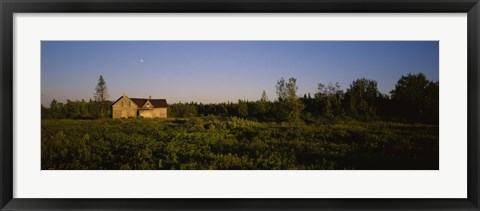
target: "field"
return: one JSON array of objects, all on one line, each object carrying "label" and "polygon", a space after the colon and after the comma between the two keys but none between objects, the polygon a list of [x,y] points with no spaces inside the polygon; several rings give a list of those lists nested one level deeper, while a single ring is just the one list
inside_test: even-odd
[{"label": "field", "polygon": [[296,123],[256,122],[235,117],[223,118],[211,116],[207,117],[156,119],[118,119],[78,120],[64,119],[42,120],[41,137],[41,169],[73,170],[98,170],[102,169],[119,170],[133,169],[138,170],[180,169],[189,170],[223,169],[228,170],[238,169],[267,170],[314,169],[318,170],[329,169],[341,170],[346,169],[368,170],[373,169],[439,169],[438,158],[439,129],[437,125],[411,124],[377,121],[364,122],[352,121],[344,121],[333,123]]}]

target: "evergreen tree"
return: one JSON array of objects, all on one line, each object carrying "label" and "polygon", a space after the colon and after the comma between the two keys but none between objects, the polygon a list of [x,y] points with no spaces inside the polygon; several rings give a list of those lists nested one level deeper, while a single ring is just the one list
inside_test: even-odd
[{"label": "evergreen tree", "polygon": [[100,75],[98,82],[96,86],[95,91],[96,91],[94,95],[95,101],[98,102],[100,109],[99,117],[105,117],[107,114],[107,106],[106,101],[109,97],[108,91],[107,89],[106,82],[103,77],[104,76]]}]

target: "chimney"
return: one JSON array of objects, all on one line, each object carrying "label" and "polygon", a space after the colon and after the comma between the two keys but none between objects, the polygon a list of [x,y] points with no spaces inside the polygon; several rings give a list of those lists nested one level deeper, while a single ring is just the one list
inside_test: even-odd
[{"label": "chimney", "polygon": [[126,96],[125,93],[122,93],[122,96]]},{"label": "chimney", "polygon": [[149,98],[150,101],[152,99],[150,95]]}]

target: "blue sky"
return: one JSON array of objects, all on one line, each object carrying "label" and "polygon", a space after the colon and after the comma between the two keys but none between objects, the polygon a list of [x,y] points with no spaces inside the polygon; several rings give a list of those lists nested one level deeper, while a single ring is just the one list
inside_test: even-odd
[{"label": "blue sky", "polygon": [[97,81],[101,74],[106,80],[111,100],[116,100],[124,93],[129,97],[149,98],[165,98],[169,103],[194,101],[206,103],[235,102],[239,99],[250,100],[258,100],[265,89],[270,100],[275,99],[275,83],[281,78],[296,77],[300,95],[316,92],[318,83],[325,84],[339,82],[342,89],[346,89],[354,79],[365,78],[376,80],[380,91],[385,94],[391,91],[401,76],[410,73],[424,73],[429,80],[437,81],[439,77],[439,43],[435,41],[41,41],[41,83],[42,105],[48,105],[54,98],[60,101],[88,99],[93,98]]}]

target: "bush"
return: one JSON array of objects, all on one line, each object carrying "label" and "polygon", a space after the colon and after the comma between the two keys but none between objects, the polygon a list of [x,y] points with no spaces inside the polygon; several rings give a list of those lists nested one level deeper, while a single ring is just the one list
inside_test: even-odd
[{"label": "bush", "polygon": [[41,140],[42,152],[42,169],[201,169],[373,169],[438,169],[438,126],[434,125],[394,123],[381,121],[361,122],[352,120],[320,121],[311,124],[302,122],[260,122],[234,117],[221,117],[208,116],[185,119],[128,119],[114,120],[110,119],[88,120],[42,120]]}]

